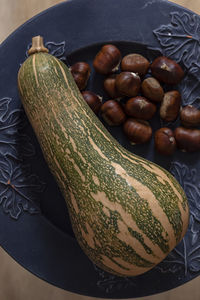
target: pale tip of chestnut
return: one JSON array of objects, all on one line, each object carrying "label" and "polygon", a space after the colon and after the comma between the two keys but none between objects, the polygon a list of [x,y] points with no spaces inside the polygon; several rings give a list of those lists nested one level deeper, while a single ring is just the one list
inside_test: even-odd
[{"label": "pale tip of chestnut", "polygon": [[170,137],[169,140],[172,144],[175,140],[175,138],[174,137]]},{"label": "pale tip of chestnut", "polygon": [[97,96],[101,103],[102,103],[103,99],[103,97],[97,94]]},{"label": "pale tip of chestnut", "polygon": [[111,73],[114,73],[118,71],[120,66],[120,62],[112,69]]},{"label": "pale tip of chestnut", "polygon": [[134,72],[129,72],[134,76],[132,77],[138,78],[139,76],[139,74]]},{"label": "pale tip of chestnut", "polygon": [[168,64],[164,63],[161,65],[161,69],[168,71],[170,71],[170,68],[166,65]]}]

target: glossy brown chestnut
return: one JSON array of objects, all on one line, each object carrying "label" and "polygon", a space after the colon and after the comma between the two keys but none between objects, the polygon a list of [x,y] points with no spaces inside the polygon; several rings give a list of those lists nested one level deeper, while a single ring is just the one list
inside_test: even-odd
[{"label": "glossy brown chestnut", "polygon": [[102,47],[95,57],[93,62],[93,66],[96,71],[97,72],[101,74],[105,74],[105,75],[113,72],[116,70],[117,70],[121,60],[121,55],[120,51],[116,46],[111,44],[107,44]]},{"label": "glossy brown chestnut", "polygon": [[119,92],[118,92],[115,84],[116,80],[116,74],[112,74],[114,75],[111,75],[104,80],[104,89],[109,96],[113,99],[115,99],[120,97]]},{"label": "glossy brown chestnut", "polygon": [[131,98],[126,102],[125,107],[125,111],[127,115],[132,117],[144,120],[148,120],[152,118],[156,111],[156,105],[153,103],[149,101],[144,97],[140,96],[135,96],[137,97]]},{"label": "glossy brown chestnut", "polygon": [[75,81],[79,89],[81,90],[85,89],[86,86],[90,75],[91,73],[91,69],[88,63],[84,62],[78,62],[76,63],[70,67],[70,70]]},{"label": "glossy brown chestnut", "polygon": [[175,152],[176,148],[176,142],[173,131],[170,128],[164,127],[159,129],[155,132],[154,141],[155,148],[160,154],[165,155],[171,155]]},{"label": "glossy brown chestnut", "polygon": [[136,73],[130,72],[122,72],[116,76],[116,87],[119,94],[123,96],[134,97],[139,93],[141,82],[140,78]]},{"label": "glossy brown chestnut", "polygon": [[161,103],[160,110],[160,116],[164,121],[171,122],[175,120],[178,116],[180,110],[181,100],[181,96],[179,92],[175,90],[174,91],[170,91],[165,93],[163,99]]},{"label": "glossy brown chestnut", "polygon": [[184,72],[180,65],[175,62],[175,61],[164,56],[159,56],[161,57],[157,57],[152,63],[150,68],[153,76],[154,77],[160,81],[165,83],[168,84],[174,85],[180,83],[184,76]]},{"label": "glossy brown chestnut", "polygon": [[135,53],[132,53],[127,55],[122,59],[121,66],[122,71],[128,71],[136,73],[142,76],[146,74],[149,68],[150,64],[150,62],[143,56],[139,54]]},{"label": "glossy brown chestnut", "polygon": [[83,90],[82,95],[84,99],[95,114],[99,114],[98,113],[100,110],[102,103],[102,98],[98,95],[97,95],[94,93],[90,91],[84,91]]},{"label": "glossy brown chestnut", "polygon": [[117,101],[113,100],[108,100],[101,106],[101,110],[100,110],[102,117],[106,122],[108,125],[113,126],[121,125],[126,120],[126,116],[121,105]]},{"label": "glossy brown chestnut", "polygon": [[178,148],[185,152],[192,152],[199,151],[200,149],[200,131],[199,129],[185,128],[180,126],[175,129],[174,134],[177,144]]},{"label": "glossy brown chestnut", "polygon": [[147,121],[132,118],[128,118],[125,122],[123,126],[123,128],[124,132],[128,139],[132,144],[139,144],[148,142],[151,138],[152,134],[152,129]]},{"label": "glossy brown chestnut", "polygon": [[164,94],[164,91],[158,80],[153,77],[149,77],[144,80],[143,81],[141,87],[142,92],[144,96],[148,98],[150,100],[156,102],[161,102],[163,98]]},{"label": "glossy brown chestnut", "polygon": [[186,105],[188,106],[183,107],[180,112],[180,119],[183,126],[188,127],[196,127],[200,126],[200,110],[195,107],[191,105]]}]

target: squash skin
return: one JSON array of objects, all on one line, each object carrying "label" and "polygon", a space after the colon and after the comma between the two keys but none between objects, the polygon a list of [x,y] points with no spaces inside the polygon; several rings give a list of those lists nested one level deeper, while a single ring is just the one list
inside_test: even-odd
[{"label": "squash skin", "polygon": [[18,74],[18,85],[21,99],[26,113],[35,132],[48,165],[56,180],[66,201],[75,235],[81,247],[90,259],[98,266],[106,271],[119,276],[134,276],[144,273],[152,268],[165,258],[172,249],[178,244],[185,234],[188,226],[189,216],[189,210],[186,196],[182,188],[171,174],[159,166],[127,151],[111,136],[83,99],[67,66],[57,59],[49,54],[40,52],[32,55],[22,64]]}]

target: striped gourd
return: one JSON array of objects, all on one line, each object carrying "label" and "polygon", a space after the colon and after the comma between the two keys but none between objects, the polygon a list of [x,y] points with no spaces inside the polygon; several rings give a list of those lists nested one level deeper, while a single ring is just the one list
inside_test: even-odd
[{"label": "striped gourd", "polygon": [[35,132],[50,170],[54,175],[66,201],[73,229],[80,246],[92,261],[101,268],[111,273],[121,276],[132,276],[144,273],[152,268],[166,257],[169,252],[178,244],[183,237],[187,229],[189,216],[188,203],[184,192],[176,180],[170,173],[159,166],[127,151],[110,135],[83,99],[66,65],[48,53],[43,46],[41,37],[34,37],[29,57],[20,68],[18,75],[18,86],[23,106]]}]

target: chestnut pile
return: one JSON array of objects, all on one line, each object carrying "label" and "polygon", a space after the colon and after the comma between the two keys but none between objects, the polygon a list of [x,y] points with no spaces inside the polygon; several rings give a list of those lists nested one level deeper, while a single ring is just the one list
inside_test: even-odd
[{"label": "chestnut pile", "polygon": [[[93,67],[96,72],[105,76],[103,84],[104,89],[110,99],[103,103],[101,97],[90,91],[85,90],[91,73],[91,68],[89,64],[85,62],[78,62],[70,67],[71,72],[85,100],[91,108],[96,114],[100,113],[103,119],[111,126],[117,126],[122,125],[125,135],[132,144],[139,144],[148,142],[152,136],[152,129],[149,122],[158,110],[160,117],[165,123],[173,122],[180,118],[181,125],[174,130],[168,127],[162,127],[155,131],[154,138],[155,149],[161,154],[166,155],[172,155],[178,147],[183,151],[192,152],[200,150],[200,114],[200,110],[191,105],[181,107],[181,94],[173,87],[181,82],[184,76],[184,72],[180,65],[174,61],[164,56],[158,56],[151,64],[144,56],[137,53],[131,53],[123,57],[118,49],[115,45],[107,44],[102,47],[93,60]],[[167,91],[165,91],[164,85],[168,85]]]}]

